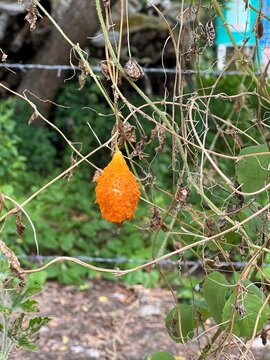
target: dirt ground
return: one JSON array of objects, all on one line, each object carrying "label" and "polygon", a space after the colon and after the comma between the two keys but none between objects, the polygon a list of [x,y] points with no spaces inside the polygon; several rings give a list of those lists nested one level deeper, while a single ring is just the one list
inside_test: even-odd
[{"label": "dirt ground", "polygon": [[[165,350],[178,355],[177,360],[190,359],[198,359],[198,345],[196,341],[188,346],[194,355],[188,356],[183,345],[175,344],[165,332],[164,321],[167,311],[174,306],[171,293],[164,289],[145,289],[142,285],[128,287],[121,283],[98,280],[90,284],[90,289],[80,292],[76,286],[64,286],[53,282],[47,283],[44,291],[37,296],[41,310],[41,315],[51,317],[52,321],[40,331],[39,351],[34,353],[22,349],[11,355],[12,360],[105,360],[142,360],[157,351]],[[261,360],[270,359],[270,343],[263,347],[258,338],[254,345],[253,349],[255,360]],[[240,357],[232,357],[237,360]]]}]

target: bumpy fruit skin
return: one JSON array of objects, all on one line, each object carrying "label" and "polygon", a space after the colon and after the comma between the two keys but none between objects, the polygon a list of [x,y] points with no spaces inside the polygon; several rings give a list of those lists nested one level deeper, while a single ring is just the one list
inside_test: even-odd
[{"label": "bumpy fruit skin", "polygon": [[105,168],[102,173],[97,179],[97,185],[95,190],[96,194],[96,203],[98,203],[103,218],[110,222],[121,223],[126,220],[130,220],[131,218],[135,218],[134,212],[137,206],[138,200],[140,196],[139,186],[133,174],[129,169],[121,152],[117,149],[110,163]]}]

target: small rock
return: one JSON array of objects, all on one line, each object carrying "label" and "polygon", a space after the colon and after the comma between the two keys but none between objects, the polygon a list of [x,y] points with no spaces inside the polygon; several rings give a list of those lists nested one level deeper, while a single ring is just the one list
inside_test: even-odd
[{"label": "small rock", "polygon": [[89,348],[88,350],[87,348],[86,354],[89,356],[91,356],[91,358],[99,359],[101,356],[101,354],[99,350],[93,348]]},{"label": "small rock", "polygon": [[92,358],[93,359],[99,359],[101,355],[100,351],[94,348],[86,348],[82,346],[78,345],[76,346],[71,346],[71,351],[76,354],[84,354]]},{"label": "small rock", "polygon": [[258,349],[268,347],[268,349],[270,345],[270,341],[268,340],[266,345],[263,345],[262,342],[261,338],[257,337],[257,339],[256,337],[252,343],[252,349]]},{"label": "small rock", "polygon": [[108,300],[109,299],[105,296],[100,296],[98,299],[99,302],[107,302]]},{"label": "small rock", "polygon": [[143,316],[159,315],[160,313],[160,309],[158,307],[151,305],[144,305],[140,308],[139,312],[140,316],[141,316],[145,317]]},{"label": "small rock", "polygon": [[117,299],[121,302],[124,302],[126,300],[126,296],[124,294],[120,293],[115,293],[114,292],[113,297]]}]

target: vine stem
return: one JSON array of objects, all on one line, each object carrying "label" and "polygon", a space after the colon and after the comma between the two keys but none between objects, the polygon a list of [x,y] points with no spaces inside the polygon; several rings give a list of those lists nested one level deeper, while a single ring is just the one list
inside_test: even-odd
[{"label": "vine stem", "polygon": [[[192,99],[191,102],[189,110],[189,118],[192,128],[193,132],[200,147],[205,154],[212,166],[216,171],[223,179],[227,185],[231,188],[233,192],[243,196],[251,196],[258,195],[264,192],[270,188],[270,183],[267,185],[256,191],[252,192],[244,192],[237,189],[229,178],[225,175],[212,158],[209,154],[208,151],[203,145],[196,131],[195,125],[194,125],[192,113],[193,109],[197,109],[195,107],[195,103],[196,99]],[[255,153],[251,155],[255,156]]]},{"label": "vine stem", "polygon": [[201,354],[198,359],[198,360],[202,360],[206,359],[206,357],[214,344],[217,339],[222,332],[222,331],[219,327],[218,329],[211,339],[211,341],[201,350]]},{"label": "vine stem", "polygon": [[[111,44],[103,17],[100,1],[99,0],[95,0],[97,13],[98,16],[105,41],[106,45],[108,49],[113,62],[117,67],[118,69],[131,85],[142,98],[143,99],[161,116],[161,118],[167,121],[165,113],[158,108],[132,80],[128,77],[127,77],[123,68],[119,62]],[[117,87],[117,84],[113,85]]]},{"label": "vine stem", "polygon": [[21,207],[19,203],[18,203],[13,199],[10,197],[6,195],[4,195],[4,198],[8,200],[20,210],[21,210],[26,217],[30,224],[33,232],[34,240],[36,245],[37,251],[37,255],[39,255],[39,248],[37,236],[36,230],[34,225],[30,217],[26,211]]},{"label": "vine stem", "polygon": [[37,106],[24,95],[20,94],[15,91],[10,89],[2,83],[0,81],[0,87],[2,87],[9,92],[20,98],[28,103],[33,109],[35,114],[36,114],[40,117],[50,126],[56,131],[59,133],[69,146],[78,156],[82,158],[84,157],[84,160],[90,165],[97,170],[101,170],[92,163],[85,157],[74,147],[72,143],[65,135],[60,129],[47,119],[38,111]]},{"label": "vine stem", "polygon": [[[257,9],[253,6],[250,4],[250,0],[243,0],[248,7],[252,10],[257,13],[259,13],[258,9]],[[260,15],[264,18],[270,22],[270,17],[265,14],[265,13],[260,11]]]},{"label": "vine stem", "polygon": [[[101,148],[106,147],[110,144],[111,140],[117,135],[115,134],[114,136],[105,143],[101,145],[89,153],[85,156],[82,156],[82,158],[74,164],[54,178],[34,193],[22,203],[21,202],[20,207],[22,207],[26,205],[37,196],[42,192],[53,184],[58,180],[65,176],[67,174],[73,169],[75,168],[86,159],[88,158],[101,149]],[[0,222],[6,218],[11,214],[12,214],[18,210],[17,206],[16,208],[13,209],[4,214],[1,218],[0,216]]]},{"label": "vine stem", "polygon": [[[0,356],[0,360],[7,360],[9,352],[10,352],[11,346],[8,336],[8,322],[9,324],[8,316],[4,313],[2,313],[3,324],[2,331],[2,342]],[[4,303],[4,293],[3,295],[4,289],[3,290],[3,285],[1,282],[0,286],[0,290],[1,302]]]},{"label": "vine stem", "polygon": [[[246,218],[242,221],[227,229],[219,233],[212,236],[203,238],[203,239],[166,254],[160,257],[146,263],[142,265],[129,269],[125,270],[115,269],[102,268],[91,265],[75,258],[70,257],[66,256],[58,257],[52,260],[43,266],[37,269],[27,270],[23,270],[23,273],[27,274],[32,273],[39,272],[44,270],[53,264],[59,262],[68,261],[76,263],[87,268],[95,270],[101,272],[111,273],[117,276],[122,276],[127,274],[156,264],[161,261],[169,258],[173,256],[178,254],[183,253],[191,248],[199,246],[218,238],[232,231],[236,231],[240,229],[242,225],[247,223],[254,218],[258,216],[269,209],[270,209],[270,203],[265,206],[253,214]],[[263,251],[267,253],[270,253],[269,249],[253,244],[249,241],[249,246],[254,249]]]},{"label": "vine stem", "polygon": [[[100,0],[95,0],[96,4],[97,14],[100,22],[106,45],[109,51],[111,56],[114,63],[141,97],[153,108],[168,125],[168,126],[173,132],[172,126],[166,116],[164,112],[159,109],[144,93],[137,85],[126,76],[123,68],[119,62],[111,44],[103,17],[100,2]],[[187,161],[182,144],[179,138],[177,138],[180,150],[181,156],[184,162],[184,166],[187,172],[188,176],[188,180],[196,190],[197,192],[217,214],[221,212],[219,210],[213,203],[197,185],[195,181],[191,175]],[[235,48],[238,50],[237,44],[235,42],[221,10],[217,2],[215,1],[216,6],[216,10],[223,18],[226,29],[231,35]],[[246,66],[248,72],[251,72],[251,76],[258,85],[260,84],[258,80],[251,70]],[[225,217],[230,222],[232,222],[231,218]],[[239,192],[237,189],[233,188],[235,192]]]},{"label": "vine stem", "polygon": [[[159,114],[161,118],[165,120],[169,127],[171,128],[171,125],[164,112],[159,109],[144,93],[135,83],[126,76],[124,70],[119,61],[116,55],[110,42],[106,25],[104,21],[100,2],[99,0],[95,0],[98,18],[100,22],[106,45],[112,58],[113,62],[141,97]],[[223,22],[225,28],[228,33],[234,47],[238,52],[238,47],[234,40],[229,27],[218,3],[216,0],[213,0],[213,3],[217,12],[220,16]],[[189,175],[189,180],[198,192],[204,199],[213,210],[218,210],[214,205],[210,199],[200,190],[194,180]],[[75,47],[76,47],[68,37],[64,34],[62,30],[59,26],[51,17],[41,5],[37,2],[38,5],[41,9],[50,19],[67,41]],[[244,67],[256,83],[257,85],[261,84],[252,71],[247,65],[243,64]],[[186,169],[187,169],[189,174],[188,165],[184,155],[182,145],[178,137],[178,141],[180,148],[181,155],[184,161]],[[87,63],[87,66],[89,66],[88,62],[83,58],[82,51],[78,44],[76,49],[81,55],[83,61]],[[113,108],[114,112],[116,111],[112,103],[111,105]],[[238,192],[237,189],[234,189],[235,192]],[[245,59],[239,59],[243,61]]]}]

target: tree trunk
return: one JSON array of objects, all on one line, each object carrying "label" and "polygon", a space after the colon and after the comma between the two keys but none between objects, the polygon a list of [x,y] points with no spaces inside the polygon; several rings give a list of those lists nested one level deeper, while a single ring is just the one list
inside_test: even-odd
[{"label": "tree trunk", "polygon": [[[58,23],[65,33],[75,44],[79,43],[82,49],[86,46],[89,41],[88,37],[93,36],[99,27],[99,22],[96,12],[94,0],[73,0],[71,4]],[[35,69],[27,71],[17,89],[20,94],[26,89],[42,100],[49,100],[53,101],[59,90],[64,78],[68,75],[61,73],[58,77],[55,70]],[[53,65],[58,64],[64,65],[69,64],[70,60],[71,48],[70,44],[63,38],[56,28],[52,28],[43,46],[38,52],[34,58],[32,63],[41,64],[49,64]],[[51,102],[41,102],[31,95],[27,94],[34,102],[39,104],[39,108],[43,115],[47,117],[52,106]]]}]

